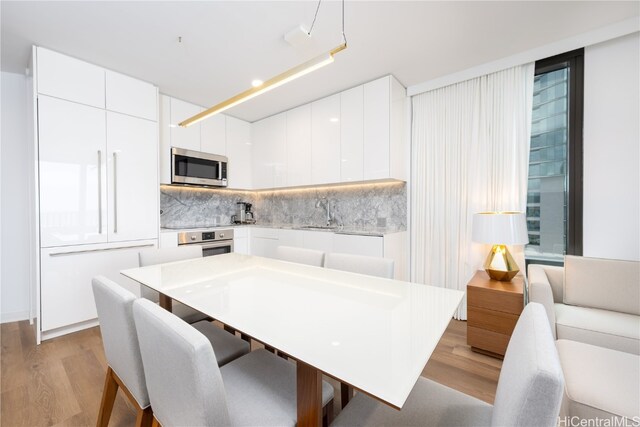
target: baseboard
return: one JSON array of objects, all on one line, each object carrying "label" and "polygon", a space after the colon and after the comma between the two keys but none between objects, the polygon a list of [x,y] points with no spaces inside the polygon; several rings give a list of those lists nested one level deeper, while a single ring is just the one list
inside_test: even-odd
[{"label": "baseboard", "polygon": [[89,328],[99,325],[98,318],[90,320],[71,325],[47,331],[43,331],[41,337],[42,341],[43,341],[61,336]]},{"label": "baseboard", "polygon": [[21,321],[25,320],[29,320],[29,310],[24,310],[26,311],[4,312],[0,313],[0,323],[7,323]]}]

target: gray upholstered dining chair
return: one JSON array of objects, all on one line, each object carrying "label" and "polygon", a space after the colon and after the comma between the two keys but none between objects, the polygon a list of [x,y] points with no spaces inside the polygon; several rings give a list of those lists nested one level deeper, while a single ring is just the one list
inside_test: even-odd
[{"label": "gray upholstered dining chair", "polygon": [[276,249],[276,259],[297,263],[320,267],[324,266],[323,265],[325,255],[324,252],[316,250],[300,248],[288,246],[278,246]]},{"label": "gray upholstered dining chair", "polygon": [[[134,303],[133,310],[145,372],[146,381],[155,418],[165,427],[180,425],[199,426],[203,425],[286,426],[296,426],[296,366],[264,350],[256,350],[220,368],[215,363],[215,350],[202,334],[180,319],[147,300],[139,299]],[[323,405],[333,404],[333,388],[323,380],[322,390]]]},{"label": "gray upholstered dining chair", "polygon": [[[122,389],[137,411],[136,426],[151,425],[152,417],[137,333],[134,321],[132,307],[136,296],[116,283],[100,275],[91,281],[98,314],[103,344],[108,365],[100,410],[97,425],[107,427],[118,388]],[[235,336],[229,334],[207,321],[202,321],[193,325],[216,349],[216,362],[222,365],[249,352],[249,345]]]},{"label": "gray upholstered dining chair", "polygon": [[354,426],[490,426],[556,426],[564,389],[564,380],[558,355],[545,310],[540,304],[532,303],[526,306],[517,323],[506,352],[498,383],[494,406],[424,378],[419,379],[401,410],[397,411],[362,394],[358,393],[336,418],[331,427]]},{"label": "gray upholstered dining chair", "polygon": [[394,279],[394,260],[384,258],[340,253],[327,253],[325,256],[324,267],[332,269],[340,270],[385,278]]},{"label": "gray upholstered dining chair", "polygon": [[[167,248],[149,249],[139,252],[139,265],[140,267],[190,259],[199,258],[203,257],[201,245],[185,245],[180,247]],[[184,320],[188,323],[195,323],[208,318],[206,315],[174,300],[171,309],[173,313]],[[141,296],[154,302],[158,303],[159,299],[159,293],[145,286],[141,285]]]}]

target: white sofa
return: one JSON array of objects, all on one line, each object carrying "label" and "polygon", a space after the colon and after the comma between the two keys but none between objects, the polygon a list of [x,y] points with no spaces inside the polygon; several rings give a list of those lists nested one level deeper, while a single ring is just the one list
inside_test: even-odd
[{"label": "white sofa", "polygon": [[[565,379],[565,392],[560,412],[560,423],[564,425],[638,425],[640,421],[640,262],[565,256],[565,267],[554,267],[539,265],[529,265],[529,300],[544,305],[554,334],[558,340],[557,347]],[[587,424],[575,424],[575,418],[581,420]]]},{"label": "white sofa", "polygon": [[640,354],[640,262],[566,256],[564,268],[531,264],[528,269],[529,289],[529,301],[544,304],[555,338],[576,341],[634,354]]}]

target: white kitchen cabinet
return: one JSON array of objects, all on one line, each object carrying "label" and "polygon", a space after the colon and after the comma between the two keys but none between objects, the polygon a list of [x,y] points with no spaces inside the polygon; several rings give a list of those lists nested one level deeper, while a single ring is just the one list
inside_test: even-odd
[{"label": "white kitchen cabinet", "polygon": [[234,252],[248,255],[250,253],[249,248],[249,238],[243,237],[239,237],[241,238],[234,238]]},{"label": "white kitchen cabinet", "polygon": [[[176,147],[209,153],[228,157],[228,183],[230,188],[251,189],[253,184],[252,145],[251,124],[241,120],[221,114],[215,115],[187,128],[178,127],[179,122],[200,112],[204,108],[164,95],[160,95],[159,109],[160,121],[160,175],[160,184],[171,184],[171,148]],[[282,165],[279,170],[285,171]]]},{"label": "white kitchen cabinet", "polygon": [[111,242],[157,238],[158,226],[157,157],[157,123],[147,120],[113,112],[107,112],[107,134],[108,194],[109,217],[108,240]]},{"label": "white kitchen cabinet", "polygon": [[344,253],[367,256],[386,258],[394,260],[394,278],[397,280],[407,280],[408,276],[406,238],[406,232],[399,232],[395,233],[390,233],[383,236],[369,236],[359,235],[333,234],[333,251],[339,253]]},{"label": "white kitchen cabinet", "polygon": [[201,151],[201,124],[197,123],[185,128],[178,125],[181,122],[199,113],[203,110],[201,107],[171,97],[170,102],[170,146],[180,148],[197,151]]},{"label": "white kitchen cabinet", "polygon": [[318,184],[335,183],[340,182],[341,165],[340,158],[340,93],[332,96],[316,101],[311,104],[312,114],[312,162],[311,167],[312,175],[311,184]]},{"label": "white kitchen cabinet", "polygon": [[388,76],[364,85],[364,137],[363,176],[365,180],[383,179],[392,178],[406,180],[407,175],[408,153],[406,146],[404,131],[406,90],[394,77]]},{"label": "white kitchen cabinet", "polygon": [[311,176],[312,152],[311,145],[311,104],[307,104],[288,111],[286,112],[286,144],[287,166],[287,186],[309,185],[312,181]]},{"label": "white kitchen cabinet", "polygon": [[252,227],[249,232],[250,240],[250,251],[251,255],[273,258],[275,258],[276,250],[279,245],[279,229],[267,228],[257,228]]},{"label": "white kitchen cabinet", "polygon": [[282,187],[286,185],[286,114],[282,113],[253,123],[251,140],[252,144],[253,186],[256,189]]},{"label": "white kitchen cabinet", "polygon": [[340,117],[340,129],[341,135],[340,139],[341,155],[341,182],[345,182],[362,181],[364,178],[363,174],[364,138],[364,100],[363,96],[364,89],[362,85],[340,93],[341,112]]},{"label": "white kitchen cabinet", "polygon": [[157,121],[158,100],[157,99],[158,94],[157,87],[151,84],[132,78],[128,76],[107,70],[106,73],[106,109],[112,111],[150,120]]},{"label": "white kitchen cabinet", "polygon": [[38,105],[39,137],[39,173],[40,235],[42,247],[107,242],[106,145],[105,110],[72,102],[40,95]]},{"label": "white kitchen cabinet", "polygon": [[47,339],[46,332],[67,326],[96,319],[97,314],[91,284],[92,278],[98,275],[102,275],[124,286],[133,292],[139,295],[139,286],[121,275],[119,270],[138,267],[138,251],[156,246],[156,240],[136,242],[132,244],[106,244],[77,246],[69,248],[45,248],[41,250],[41,329]]},{"label": "white kitchen cabinet", "polygon": [[119,270],[138,266],[137,254],[140,248],[157,246],[158,195],[157,180],[158,142],[157,117],[157,87],[36,47],[35,78],[38,83],[35,123],[37,127],[35,162],[38,166],[37,208],[39,243],[35,275],[37,279],[36,302],[38,309],[38,337],[49,338],[95,325],[96,317],[90,278],[103,274],[138,293],[139,286],[120,276]]},{"label": "white kitchen cabinet", "polygon": [[304,246],[304,237],[305,231],[299,230],[283,229],[279,229],[279,245],[284,246],[298,247],[303,248]]},{"label": "white kitchen cabinet", "polygon": [[251,150],[252,146],[251,137],[251,124],[242,120],[227,116],[226,119],[226,138],[227,156],[229,160],[228,167],[228,182],[230,188],[248,189],[252,188],[252,171]]},{"label": "white kitchen cabinet", "polygon": [[246,227],[234,227],[234,252],[239,253],[246,254],[250,254],[250,248],[249,229]]},{"label": "white kitchen cabinet", "polygon": [[37,87],[38,93],[100,108],[105,108],[105,69],[53,51],[37,47]]},{"label": "white kitchen cabinet", "polygon": [[227,156],[226,135],[226,115],[218,114],[204,120],[200,122],[201,132],[200,151],[223,156]]},{"label": "white kitchen cabinet", "polygon": [[377,236],[349,235],[341,234],[333,234],[333,252],[376,257],[384,257],[384,251],[383,236]]},{"label": "white kitchen cabinet", "polygon": [[174,248],[178,246],[178,231],[165,231],[160,231],[159,238],[159,248]]},{"label": "white kitchen cabinet", "polygon": [[364,87],[364,179],[379,179],[389,177],[389,146],[390,124],[390,85],[388,77],[367,83]]},{"label": "white kitchen cabinet", "polygon": [[171,110],[171,99],[169,96],[160,94],[159,99],[159,165],[160,171],[159,175],[160,179],[160,184],[171,184],[171,118],[170,114]]},{"label": "white kitchen cabinet", "polygon": [[318,231],[303,231],[303,247],[307,249],[311,249],[326,252],[333,252],[333,238],[334,234],[330,232]]}]

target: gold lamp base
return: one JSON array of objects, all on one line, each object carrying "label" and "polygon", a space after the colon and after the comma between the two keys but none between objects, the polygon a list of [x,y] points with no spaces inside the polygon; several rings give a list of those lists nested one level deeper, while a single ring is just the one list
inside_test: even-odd
[{"label": "gold lamp base", "polygon": [[494,245],[491,250],[484,264],[484,268],[490,277],[491,279],[501,281],[511,281],[516,276],[519,271],[518,265],[516,263],[505,245]]}]

